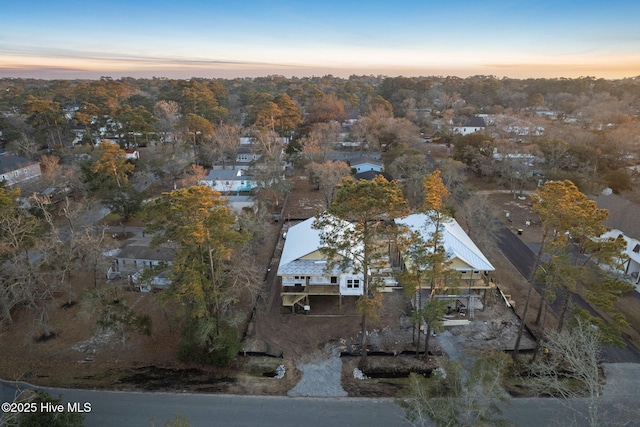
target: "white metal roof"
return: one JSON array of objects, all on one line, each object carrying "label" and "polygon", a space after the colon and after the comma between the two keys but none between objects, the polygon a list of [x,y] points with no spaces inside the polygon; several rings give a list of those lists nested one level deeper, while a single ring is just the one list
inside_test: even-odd
[{"label": "white metal roof", "polygon": [[[320,249],[323,245],[321,237],[323,231],[312,228],[316,218],[313,217],[293,226],[288,229],[284,246],[277,273],[278,275],[285,274],[320,274],[319,271],[326,269],[326,264],[315,263],[316,260],[301,260],[299,259],[310,254]],[[324,259],[324,257],[319,257],[318,260]],[[301,267],[304,270],[296,270]]]},{"label": "white metal roof", "polygon": [[[445,251],[453,257],[459,259],[469,265],[473,270],[484,271],[495,271],[494,267],[460,226],[454,218],[444,223],[443,236]],[[410,215],[407,217],[397,221],[397,223],[404,224],[413,230],[420,232],[425,240],[430,238],[430,235],[435,229],[434,225],[430,222],[425,214],[420,213]]]},{"label": "white metal roof", "polygon": [[312,217],[304,221],[289,228],[288,231],[279,265],[282,266],[313,252],[321,247],[320,230],[317,230],[312,227],[316,218]]}]

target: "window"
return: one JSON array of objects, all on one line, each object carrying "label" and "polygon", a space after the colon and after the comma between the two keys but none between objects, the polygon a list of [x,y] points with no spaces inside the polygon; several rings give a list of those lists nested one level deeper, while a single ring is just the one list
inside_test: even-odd
[{"label": "window", "polygon": [[347,288],[352,289],[359,289],[360,287],[360,280],[358,279],[347,279]]},{"label": "window", "polygon": [[640,253],[640,244],[636,244],[634,248],[631,250],[635,253]]},{"label": "window", "polygon": [[336,284],[338,283],[337,276],[331,276],[330,281],[331,284]]}]

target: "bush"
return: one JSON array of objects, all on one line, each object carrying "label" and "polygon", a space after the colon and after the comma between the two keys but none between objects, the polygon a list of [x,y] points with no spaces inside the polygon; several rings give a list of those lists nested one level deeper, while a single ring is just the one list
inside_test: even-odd
[{"label": "bush", "polygon": [[616,195],[624,191],[632,190],[632,183],[630,175],[623,169],[618,169],[607,174],[605,177],[607,184],[613,191]]},{"label": "bush", "polygon": [[195,321],[184,330],[178,349],[178,359],[183,362],[188,363],[194,363],[210,365],[222,367],[228,365],[231,360],[233,360],[241,349],[241,341],[237,330],[223,323],[220,324],[220,331],[217,336],[213,335],[209,336],[206,343],[202,343],[198,338],[199,326]]}]

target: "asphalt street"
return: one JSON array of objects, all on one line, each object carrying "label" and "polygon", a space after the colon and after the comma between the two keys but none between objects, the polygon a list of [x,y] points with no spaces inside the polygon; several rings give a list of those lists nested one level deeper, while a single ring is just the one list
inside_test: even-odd
[{"label": "asphalt street", "polygon": [[[55,389],[43,389],[54,396],[62,395],[63,402],[91,402],[91,412],[85,414],[85,426],[161,426],[178,414],[187,419],[191,426],[232,426],[236,427],[251,426],[271,427],[288,426],[322,427],[335,425],[348,426],[405,426],[410,425],[403,420],[404,411],[392,399],[318,398],[306,398],[192,394],[119,392]],[[12,401],[16,390],[11,383],[0,382],[0,398],[3,402]],[[24,388],[31,388],[25,384],[20,384]]]},{"label": "asphalt street", "polygon": [[[505,226],[503,226],[498,243],[499,247],[505,256],[525,278],[529,278],[534,265],[536,254],[519,238]],[[629,342],[628,340],[624,339],[626,346],[622,348],[607,346],[603,348],[602,356],[605,362],[614,363],[640,363],[640,351]],[[584,309],[589,311],[591,315],[598,316],[598,313],[579,295],[571,293],[571,299],[572,303]],[[560,313],[562,309],[561,305],[565,294],[559,293],[557,298],[550,306],[556,314]],[[536,282],[535,289],[542,294],[543,285]]]},{"label": "asphalt street", "polygon": [[[86,426],[161,426],[178,414],[187,419],[191,426],[236,426],[285,427],[290,426],[321,427],[338,425],[355,427],[376,426],[392,427],[409,425],[404,419],[404,411],[393,399],[339,398],[308,398],[193,394],[183,393],[150,393],[115,391],[102,391],[44,388],[51,396],[61,396],[63,402],[91,403],[91,411],[84,413]],[[599,407],[607,425],[638,425],[634,412],[640,392],[640,364],[608,364],[603,367],[607,380]],[[575,410],[586,413],[588,401],[584,399],[567,400],[547,398],[514,398],[502,407],[505,418],[522,427],[585,425]],[[22,389],[35,388],[29,384],[0,381],[0,402],[13,402],[17,387]]]}]

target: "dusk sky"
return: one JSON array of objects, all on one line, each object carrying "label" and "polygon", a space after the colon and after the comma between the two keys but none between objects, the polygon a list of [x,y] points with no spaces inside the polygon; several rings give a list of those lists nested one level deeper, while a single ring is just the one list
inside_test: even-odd
[{"label": "dusk sky", "polygon": [[252,77],[276,74],[299,77],[330,74],[346,77],[352,74],[403,76],[455,75],[461,77],[480,74],[514,78],[591,76],[607,78],[640,76],[640,0],[577,1],[456,1],[408,0],[386,1],[339,1],[247,0],[243,1],[187,0],[160,1],[146,0],[0,0],[0,77],[72,78],[129,77],[211,78]]}]

